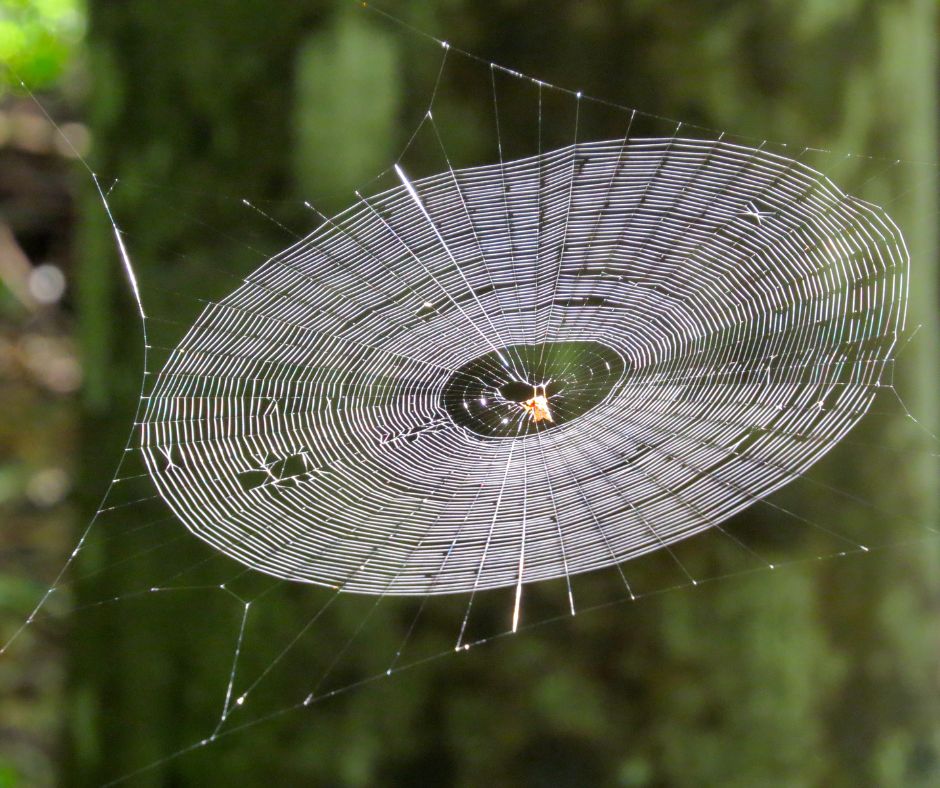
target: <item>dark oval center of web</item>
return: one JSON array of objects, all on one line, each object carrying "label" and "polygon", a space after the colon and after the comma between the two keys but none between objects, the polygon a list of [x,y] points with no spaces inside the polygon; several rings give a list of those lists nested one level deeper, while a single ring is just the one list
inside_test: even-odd
[{"label": "dark oval center of web", "polygon": [[455,371],[444,386],[442,397],[443,407],[455,423],[479,435],[489,437],[513,437],[556,428],[579,417],[603,401],[627,370],[625,362],[619,353],[605,345],[592,341],[567,341],[530,345],[514,345],[473,359]]}]

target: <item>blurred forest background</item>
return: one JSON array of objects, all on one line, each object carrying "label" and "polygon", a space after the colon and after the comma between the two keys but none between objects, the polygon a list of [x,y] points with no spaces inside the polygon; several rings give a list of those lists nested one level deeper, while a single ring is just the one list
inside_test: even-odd
[{"label": "blurred forest background", "polygon": [[[196,312],[176,292],[216,298],[290,237],[241,203],[243,196],[287,226],[309,231],[316,223],[304,200],[329,213],[346,207],[354,190],[396,159],[426,107],[442,54],[433,44],[346,0],[0,0],[0,56],[36,93],[70,142],[65,142],[7,71],[0,86],[0,634],[6,641],[55,577],[106,489],[133,415],[140,377],[141,340],[106,218],[76,152],[86,158],[108,185],[152,314],[173,319],[166,335],[177,336]],[[896,548],[743,576],[598,611],[437,662],[239,733],[131,779],[134,785],[928,786],[940,784],[940,655],[938,543],[897,525],[903,519],[938,527],[936,452],[907,421],[873,416],[859,429],[867,446],[842,447],[813,471],[814,477],[866,497],[877,509],[798,483],[777,499],[804,515]],[[912,322],[924,325],[904,352],[896,383],[922,422],[937,425],[937,11],[935,0],[585,0],[547,4],[523,0],[386,1],[391,14],[487,59],[645,111],[739,133],[905,161],[900,166],[834,156],[811,162],[850,192],[887,206],[907,238],[913,257]],[[138,590],[207,553],[172,522],[152,543],[92,536],[78,560],[71,585],[0,659],[0,786],[95,785],[161,758],[207,735],[219,714],[240,615],[222,600],[177,594],[69,611],[85,603]],[[455,164],[496,160],[492,93],[457,62],[444,73],[437,105]],[[364,616],[352,603],[329,611],[270,681],[281,705],[296,701]],[[246,676],[261,670],[316,609],[306,588],[282,588],[245,639]],[[392,654],[411,620],[406,606],[373,617],[343,661],[344,684],[370,674],[373,653]],[[751,540],[798,558],[826,551],[809,532],[780,538],[767,509],[751,509],[735,525]],[[532,91],[499,107],[505,144],[533,137]],[[455,606],[424,623],[420,636],[429,652],[452,646],[460,608]],[[737,556],[693,546],[685,561],[704,576],[733,571]],[[622,134],[625,115],[610,111],[584,137]],[[582,582],[586,599],[609,597],[610,579],[589,577]],[[496,632],[507,608],[503,599],[482,610]],[[128,530],[146,519],[135,509],[113,525]],[[418,154],[413,175],[430,171]]]}]

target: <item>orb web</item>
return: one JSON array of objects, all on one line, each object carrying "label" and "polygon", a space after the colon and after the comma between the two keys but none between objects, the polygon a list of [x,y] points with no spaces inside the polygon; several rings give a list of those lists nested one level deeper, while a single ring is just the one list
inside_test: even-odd
[{"label": "orb web", "polygon": [[141,445],[150,474],[168,505],[195,535],[253,569],[283,578],[369,594],[417,595],[474,591],[567,576],[626,561],[713,527],[800,475],[862,418],[886,374],[905,310],[907,254],[899,231],[881,209],[846,195],[825,177],[793,159],[729,142],[654,138],[581,143],[516,161],[451,171],[411,182],[400,169],[401,185],[358,203],[259,267],[228,297],[205,308],[158,375],[141,427]]}]

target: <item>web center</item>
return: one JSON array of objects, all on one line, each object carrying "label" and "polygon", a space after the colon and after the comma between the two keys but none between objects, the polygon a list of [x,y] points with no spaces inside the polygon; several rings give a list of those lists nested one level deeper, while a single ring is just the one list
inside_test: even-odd
[{"label": "web center", "polygon": [[594,341],[574,340],[536,345],[516,345],[473,359],[454,371],[443,390],[442,405],[455,423],[485,437],[513,437],[555,428],[580,416],[601,402],[624,375],[626,367],[623,357],[610,347]]}]

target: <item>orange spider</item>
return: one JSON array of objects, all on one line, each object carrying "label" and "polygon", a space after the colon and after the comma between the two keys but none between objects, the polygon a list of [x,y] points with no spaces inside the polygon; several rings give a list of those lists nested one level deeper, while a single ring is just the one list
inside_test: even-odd
[{"label": "orange spider", "polygon": [[538,387],[533,387],[533,397],[521,403],[520,403],[531,419],[535,422],[546,421],[554,423],[554,420],[548,405],[548,400],[544,393],[544,386],[542,395],[538,393]]}]

